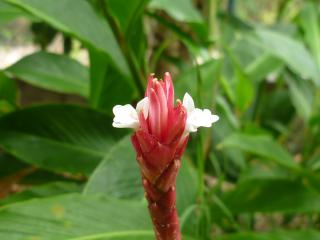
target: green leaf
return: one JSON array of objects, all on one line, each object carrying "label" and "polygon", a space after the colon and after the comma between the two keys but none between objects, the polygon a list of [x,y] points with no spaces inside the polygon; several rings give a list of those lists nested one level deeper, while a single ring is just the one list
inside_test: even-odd
[{"label": "green leaf", "polygon": [[199,23],[203,22],[203,20],[200,14],[193,5],[191,0],[177,0],[173,1],[169,0],[152,0],[149,5],[150,8],[162,10],[166,11],[170,16],[178,21],[193,23]]},{"label": "green leaf", "polygon": [[130,141],[130,137],[126,137],[114,145],[108,154],[91,176],[84,190],[85,194],[103,193],[107,196],[110,196],[118,198],[141,199],[143,198],[143,190],[140,173],[139,167],[136,161],[136,155],[132,145]]},{"label": "green leaf", "polygon": [[23,161],[39,166],[46,169],[57,171],[65,171],[75,173],[79,172],[89,174],[106,155],[117,139],[123,136],[123,131],[112,128],[112,119],[107,115],[97,111],[78,106],[64,105],[45,105],[25,109],[6,115],[0,119],[0,146],[5,150]]},{"label": "green leaf", "polygon": [[15,194],[9,196],[9,197],[0,200],[0,206],[18,202],[24,201],[35,198],[41,198],[48,197],[56,195],[64,194],[68,193],[79,192],[81,191],[81,186],[75,183],[69,182],[51,182],[53,183],[44,184],[39,186],[35,186],[31,188]]},{"label": "green leaf", "polygon": [[308,163],[308,168],[309,168],[313,171],[319,171],[320,169],[320,156],[316,156],[312,157],[310,160],[309,158],[307,165]]},{"label": "green leaf", "polygon": [[[129,70],[127,65],[112,31],[107,21],[97,14],[87,1],[83,0],[78,0],[76,5],[73,0],[61,0],[57,1],[47,0],[7,0],[5,1],[20,7],[26,11],[36,16],[56,28],[66,33],[76,37],[86,44],[94,48],[107,54],[115,65],[119,68],[124,75],[129,76]],[[68,11],[66,11],[67,9],[72,10],[72,14]]]},{"label": "green leaf", "polygon": [[319,22],[320,20],[319,15],[319,11],[317,11],[317,6],[316,2],[312,2],[310,1],[306,3],[305,3],[303,8],[301,12],[300,21],[304,32],[305,38],[306,41],[317,63],[318,67],[319,70],[320,68],[320,27]]},{"label": "green leaf", "polygon": [[128,1],[126,0],[106,0],[112,16],[116,18],[121,30],[121,32],[126,33],[130,30],[130,26],[134,23],[136,19],[140,17],[143,12],[144,8],[144,6],[151,0],[132,0]]},{"label": "green leaf", "polygon": [[36,19],[29,14],[24,12],[24,11],[17,7],[11,5],[5,2],[1,1],[0,4],[0,25],[3,24],[5,24],[19,17],[26,17],[29,19],[34,20]]},{"label": "green leaf", "polygon": [[[240,40],[235,40],[233,43],[234,46],[225,45],[226,53],[227,57],[223,69],[224,75],[222,79],[222,83],[227,95],[235,106],[238,114],[239,115],[247,111],[253,102],[254,96],[255,85],[259,79],[255,78],[261,76],[252,76],[252,72],[246,71],[246,66],[255,59],[262,54],[260,48],[254,47],[244,38],[240,38]],[[259,63],[254,65],[253,74],[255,74],[256,68],[259,68]]]},{"label": "green leaf", "polygon": [[175,87],[176,94],[178,98],[182,99],[186,92],[193,96],[198,96],[199,87],[200,87],[201,97],[202,102],[205,103],[207,108],[210,107],[213,100],[213,96],[214,86],[217,82],[220,71],[221,62],[216,60],[211,60],[199,66],[193,66],[180,74],[180,75],[173,79]]},{"label": "green leaf", "polygon": [[284,132],[288,131],[288,127],[289,123],[294,117],[295,113],[294,108],[290,99],[290,93],[287,88],[282,87],[278,87],[272,90],[274,91],[269,91],[266,89],[263,91],[257,107],[256,114],[255,118],[260,120],[262,126],[269,126],[278,132]]},{"label": "green leaf", "polygon": [[[192,39],[197,36],[198,39],[202,41],[207,41],[208,35],[208,28],[204,21],[203,17],[201,15],[198,10],[193,4],[193,0],[177,0],[173,1],[167,0],[152,0],[149,5],[149,9],[151,9],[151,14],[160,23],[164,25],[169,29],[176,33],[178,37],[182,40],[188,49],[190,51],[194,53],[198,50],[198,46],[195,46]],[[180,22],[184,22],[188,23],[189,27],[194,34],[192,36],[188,33],[184,32],[177,24],[172,22],[171,19],[167,20],[167,18],[157,13],[153,10],[160,10],[164,11],[173,19]]]},{"label": "green leaf", "polygon": [[100,108],[101,103],[108,102],[107,100],[102,97],[107,96],[110,94],[107,94],[108,90],[106,86],[107,80],[106,78],[107,74],[108,64],[108,60],[104,54],[92,49],[89,50],[90,64],[90,98],[90,105],[95,108]]},{"label": "green leaf", "polygon": [[[144,8],[148,1],[149,0],[132,0],[128,1],[124,0],[104,0],[108,13],[108,14],[117,27],[118,34],[121,35],[121,42],[125,49],[127,57],[131,59],[130,63],[136,73],[134,79],[129,77],[125,76],[111,65],[109,60],[99,52],[94,49],[90,48],[89,55],[90,53],[91,72],[91,103],[93,107],[109,111],[111,111],[112,107],[117,104],[127,104],[128,102],[132,102],[132,99],[137,96],[137,85],[142,92],[142,86],[138,79],[137,72],[145,66],[145,60],[147,44],[146,36],[144,32],[144,25],[143,18]],[[100,2],[96,2],[98,7],[101,8],[100,6],[101,0]]]},{"label": "green leaf", "polygon": [[[222,197],[222,201],[233,214],[244,213],[265,212],[304,213],[302,212],[312,213],[320,211],[320,194],[309,186],[310,184],[306,181],[296,180],[264,178],[254,178],[239,183],[234,190],[227,193]],[[223,215],[219,207],[214,204],[212,210],[213,217],[220,219]]]},{"label": "green leaf", "polygon": [[255,32],[258,40],[253,40],[255,44],[257,44],[261,47],[266,50],[266,52],[281,59],[283,61],[295,72],[304,78],[308,78],[312,79],[314,83],[318,86],[320,86],[320,77],[319,71],[316,64],[310,54],[304,46],[303,44],[289,37],[279,33],[273,31],[260,29],[256,29]]},{"label": "green leaf", "polygon": [[246,66],[245,71],[249,78],[256,82],[259,82],[264,79],[270,74],[283,67],[283,61],[267,53],[261,56],[256,58],[256,59]]},{"label": "green leaf", "polygon": [[287,76],[286,79],[287,84],[288,82],[290,97],[292,102],[295,107],[298,114],[303,117],[307,123],[312,114],[312,109],[314,98],[314,86],[309,82],[304,81],[295,77],[296,76]]},{"label": "green leaf", "polygon": [[27,164],[23,163],[19,161],[15,158],[7,154],[1,153],[0,156],[0,179],[7,176],[14,174],[19,171],[27,167]]},{"label": "green leaf", "polygon": [[15,110],[15,106],[14,106],[7,101],[5,100],[0,100],[0,116],[1,116],[8,113],[13,111]]},{"label": "green leaf", "polygon": [[[20,184],[30,186],[38,186],[52,183],[57,182],[67,182],[74,181],[76,180],[78,176],[70,176],[70,174],[63,174],[56,172],[56,173],[49,170],[41,169],[37,168],[39,169],[36,169],[19,181]],[[81,179],[81,177],[79,177],[79,182]],[[72,178],[75,177],[75,179]]]},{"label": "green leaf", "polygon": [[300,168],[298,164],[294,162],[294,160],[287,151],[282,148],[281,146],[268,136],[260,135],[254,136],[256,135],[251,135],[236,133],[228,137],[221,143],[220,147],[234,147],[254,154],[267,159],[272,160],[276,163],[294,170],[299,170]]},{"label": "green leaf", "polygon": [[240,123],[235,115],[232,111],[229,103],[222,98],[217,98],[217,111],[219,114],[220,120],[216,124],[214,128],[213,134],[212,136],[217,147],[211,149],[211,160],[213,160],[216,155],[223,160],[223,167],[227,172],[227,174],[238,178],[239,170],[241,169],[245,169],[246,165],[246,161],[244,157],[243,151],[241,149],[233,148],[224,148],[221,152],[216,150],[225,139],[236,131],[240,127]]},{"label": "green leaf", "polygon": [[[233,112],[230,105],[226,99],[220,96],[217,96],[216,103],[217,101],[217,110],[221,110],[221,112],[219,112],[221,118],[225,116],[225,118],[228,122],[233,128],[234,129],[239,129],[240,127],[240,123],[238,119],[234,113]],[[223,111],[223,115],[222,113]]]},{"label": "green leaf", "polygon": [[6,114],[14,110],[16,106],[18,98],[19,92],[19,90],[16,83],[13,79],[11,79],[2,71],[0,71],[0,116],[4,114]]},{"label": "green leaf", "polygon": [[196,200],[198,192],[198,180],[195,169],[194,168],[189,162],[187,158],[183,158],[181,166],[180,171],[177,178],[177,188],[176,186],[177,194],[177,208],[180,216],[181,215],[182,215],[185,210],[191,205],[196,203]]},{"label": "green leaf", "polygon": [[9,103],[13,105],[15,105],[17,100],[18,93],[18,89],[16,84],[13,80],[6,76],[4,72],[0,71],[0,100],[5,100]]},{"label": "green leaf", "polygon": [[[90,195],[97,193],[101,193],[107,196],[126,199],[143,199],[143,190],[139,167],[136,161],[136,154],[131,143],[129,135],[114,145],[114,146],[104,160],[100,164],[91,176],[83,192]],[[183,160],[183,161],[177,180],[177,205],[178,209],[182,214],[182,211],[195,202],[197,191],[197,179],[194,171],[187,161]]]},{"label": "green leaf", "polygon": [[249,108],[249,107],[252,103],[254,95],[254,87],[253,82],[235,60],[233,60],[233,64],[235,72],[233,81],[235,85],[235,92],[236,94],[235,103],[238,108],[241,112],[243,112]]},{"label": "green leaf", "polygon": [[135,89],[131,81],[119,73],[108,61],[105,57],[105,55],[92,49],[91,48],[89,52],[90,56],[90,79],[91,77],[90,86],[90,102],[92,107],[100,109],[111,112],[114,105],[121,104],[126,104],[131,102],[135,93]]},{"label": "green leaf", "polygon": [[22,80],[35,86],[58,92],[70,94],[77,94],[84,97],[88,97],[89,93],[89,73],[86,67],[64,55],[60,55],[44,52],[38,52],[24,58],[8,68],[6,71]]},{"label": "green leaf", "polygon": [[309,229],[310,230],[292,231],[283,231],[285,230],[271,232],[269,233],[256,233],[250,232],[246,233],[230,234],[216,238],[216,240],[302,240],[300,239],[316,240],[320,239],[320,233],[317,231]]},{"label": "green leaf", "polygon": [[0,209],[0,239],[8,239],[12,240],[25,239],[68,240],[118,239],[135,239],[152,240],[154,237],[146,206],[140,203],[108,199],[104,197],[92,196],[85,196],[77,194],[69,194],[69,195],[37,200],[33,200],[18,204],[9,205]]},{"label": "green leaf", "polygon": [[132,58],[135,58],[135,61],[138,66],[144,66],[147,47],[148,43],[147,42],[146,35],[144,31],[145,26],[144,19],[144,13],[145,7],[150,0],[129,0],[131,1],[123,0],[106,0],[107,4],[111,14],[119,26],[120,31],[123,35],[125,39],[126,43],[130,49],[131,54]]},{"label": "green leaf", "polygon": [[246,181],[246,180],[259,178],[260,179],[264,178],[271,179],[277,179],[281,178],[282,179],[286,179],[291,177],[291,173],[287,171],[288,170],[280,167],[271,166],[267,166],[261,162],[254,162],[252,163],[247,165],[247,166],[241,174],[239,181]]}]

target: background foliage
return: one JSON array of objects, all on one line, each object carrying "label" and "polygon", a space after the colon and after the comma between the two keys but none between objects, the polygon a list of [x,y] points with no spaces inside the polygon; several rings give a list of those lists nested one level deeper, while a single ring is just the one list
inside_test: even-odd
[{"label": "background foliage", "polygon": [[[41,49],[0,71],[0,234],[0,239],[20,240],[61,239],[77,240],[110,239],[153,240],[153,232],[147,212],[134,153],[128,136],[129,132],[112,129],[112,107],[116,104],[134,103],[142,97],[148,74],[153,71],[159,75],[168,70],[173,74],[177,97],[181,98],[186,90],[195,96],[197,105],[210,109],[220,116],[220,121],[211,129],[203,129],[196,135],[192,135],[178,180],[178,205],[184,239],[255,240],[320,240],[320,146],[320,7],[317,1],[305,0],[247,1],[223,0],[149,0],[1,0],[0,5],[0,25],[4,26],[17,18],[28,19],[33,33],[33,40]],[[44,94],[55,92],[62,96],[72,97],[69,103],[49,99],[44,103],[26,104],[22,99],[25,93],[21,86],[22,82],[43,90]],[[64,53],[49,53],[48,47],[57,34],[63,36]],[[88,53],[89,64],[84,65],[75,58],[75,52],[82,50]]]}]

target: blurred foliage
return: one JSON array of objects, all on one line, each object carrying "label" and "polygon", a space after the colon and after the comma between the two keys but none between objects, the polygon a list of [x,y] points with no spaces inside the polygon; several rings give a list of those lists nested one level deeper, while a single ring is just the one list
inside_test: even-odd
[{"label": "blurred foliage", "polygon": [[[177,97],[181,98],[186,91],[195,96],[197,105],[213,110],[221,119],[212,129],[201,129],[197,135],[192,135],[178,180],[178,206],[184,239],[259,240],[320,240],[320,8],[319,1],[305,0],[246,1],[234,0],[77,0],[2,0],[0,4],[0,27],[18,18],[28,19],[35,41],[41,50],[25,57],[8,68],[0,70],[0,218],[0,239],[146,239],[154,239],[143,196],[138,169],[127,131],[112,130],[112,107],[117,104],[135,103],[142,97],[148,74],[155,71],[159,75],[168,70],[173,74]],[[52,101],[39,105],[22,104],[20,97],[24,90],[19,87],[21,81],[41,89],[67,96],[79,96],[70,104]],[[58,33],[63,37],[63,54],[49,53],[48,47]],[[79,50],[88,52],[89,65],[83,65],[73,56]]]}]

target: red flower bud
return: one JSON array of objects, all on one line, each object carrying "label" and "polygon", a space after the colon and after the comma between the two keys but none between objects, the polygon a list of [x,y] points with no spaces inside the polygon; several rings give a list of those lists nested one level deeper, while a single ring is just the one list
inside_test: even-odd
[{"label": "red flower bud", "polygon": [[130,105],[121,106],[119,105],[115,106],[113,110],[115,115],[113,126],[121,128],[123,127],[136,128],[131,140],[137,154],[137,161],[141,170],[143,185],[149,205],[149,210],[153,223],[156,236],[158,240],[180,240],[181,238],[178,217],[176,210],[176,178],[178,174],[181,163],[181,158],[185,150],[189,136],[189,132],[195,132],[200,126],[210,127],[212,123],[218,120],[218,116],[212,115],[210,110],[206,109],[202,110],[194,107],[194,103],[190,95],[186,93],[182,104],[178,99],[177,106],[174,106],[174,89],[171,77],[169,73],[165,73],[164,80],[157,80],[152,73],[149,77],[147,87],[144,99],[137,104],[136,110]]},{"label": "red flower bud", "polygon": [[137,153],[137,159],[141,169],[146,196],[149,203],[149,208],[158,240],[169,240],[180,239],[180,234],[178,218],[175,206],[176,198],[175,185],[176,179],[180,166],[180,159],[184,151],[188,138],[184,133],[186,122],[186,110],[180,102],[174,108],[174,90],[172,80],[170,74],[166,73],[164,79],[159,81],[151,75],[148,80],[148,84],[145,96],[149,98],[149,113],[146,119],[143,114],[139,114],[139,119],[142,123],[132,137],[132,141]]}]

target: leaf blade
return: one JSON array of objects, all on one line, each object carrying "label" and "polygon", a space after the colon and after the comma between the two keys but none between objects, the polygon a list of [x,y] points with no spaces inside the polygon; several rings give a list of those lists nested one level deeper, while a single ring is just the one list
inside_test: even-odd
[{"label": "leaf blade", "polygon": [[67,56],[44,52],[41,51],[30,55],[22,59],[5,70],[7,72],[30,84],[50,90],[70,94],[77,94],[84,97],[88,97],[89,93],[89,70],[78,62],[67,57]]},{"label": "leaf blade", "polygon": [[[255,33],[257,37],[257,40],[253,40],[253,43],[256,44],[266,50],[266,52],[283,60],[291,69],[304,78],[308,78],[312,79],[314,83],[318,86],[320,85],[319,71],[315,63],[308,50],[299,42],[289,37],[279,33],[273,31],[262,29],[256,29]],[[294,51],[291,50],[294,49]]]},{"label": "leaf blade", "polygon": [[111,125],[112,119],[108,115],[91,109],[78,106],[68,105],[44,105],[23,109],[4,116],[0,119],[0,145],[8,152],[24,161],[52,171],[65,171],[75,173],[82,173],[89,174],[96,166],[105,155],[113,144],[123,136],[124,131],[113,129]]},{"label": "leaf blade", "polygon": [[290,154],[285,151],[280,145],[273,141],[270,137],[262,135],[263,136],[257,136],[239,133],[234,133],[228,137],[221,143],[221,147],[234,147],[239,148],[243,150],[263,157],[272,160],[281,165],[287,167],[291,169],[299,170],[301,168],[294,161]]},{"label": "leaf blade", "polygon": [[[7,0],[5,1],[19,7],[45,21],[54,27],[60,30],[78,38],[85,43],[108,55],[112,60],[113,64],[119,68],[126,76],[130,76],[129,70],[124,57],[119,47],[112,31],[107,21],[106,21],[94,11],[87,1],[79,0],[75,5],[73,0],[62,0],[58,1],[42,0]],[[72,14],[69,13],[66,9],[72,9]]]}]

